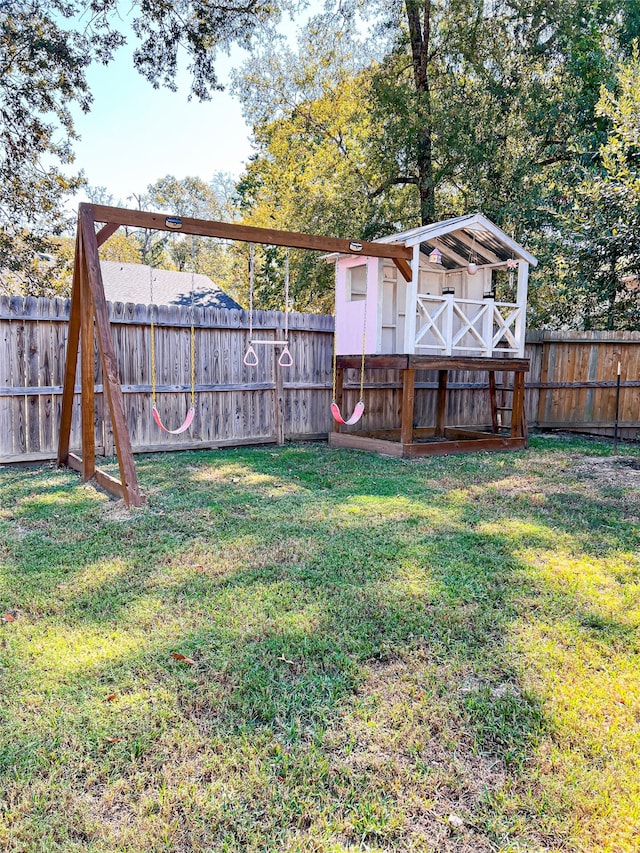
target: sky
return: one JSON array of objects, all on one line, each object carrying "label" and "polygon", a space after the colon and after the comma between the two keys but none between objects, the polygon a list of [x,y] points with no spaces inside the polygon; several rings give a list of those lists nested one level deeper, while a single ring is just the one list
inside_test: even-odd
[{"label": "sky", "polygon": [[[177,93],[162,89],[156,90],[132,67],[131,48],[120,49],[114,62],[107,66],[93,66],[89,72],[89,83],[94,99],[89,115],[76,110],[74,116],[79,139],[74,144],[76,170],[83,170],[90,187],[105,187],[115,203],[127,206],[127,196],[144,192],[149,184],[168,174],[181,178],[190,175],[209,181],[216,172],[227,172],[238,177],[252,151],[249,129],[243,119],[240,104],[227,91],[214,93],[211,101],[201,103],[194,99],[189,101],[188,74],[182,73]],[[222,56],[218,66],[222,83],[227,81],[230,67],[241,63],[245,55],[239,48],[230,57]],[[82,192],[74,200],[74,205],[88,198]]]}]

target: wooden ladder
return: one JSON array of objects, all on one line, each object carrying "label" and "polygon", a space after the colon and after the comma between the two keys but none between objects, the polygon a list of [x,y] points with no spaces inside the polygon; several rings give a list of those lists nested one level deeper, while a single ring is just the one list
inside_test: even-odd
[{"label": "wooden ladder", "polygon": [[[513,397],[511,405],[507,405],[506,394],[515,394],[515,387],[508,388],[504,384],[504,379],[499,388],[496,387],[495,376],[495,371],[489,371],[489,388],[492,430],[496,434],[506,430],[512,431]],[[528,440],[528,429],[524,402],[521,407],[520,427],[522,437]],[[504,413],[510,413],[509,423],[505,423]]]}]

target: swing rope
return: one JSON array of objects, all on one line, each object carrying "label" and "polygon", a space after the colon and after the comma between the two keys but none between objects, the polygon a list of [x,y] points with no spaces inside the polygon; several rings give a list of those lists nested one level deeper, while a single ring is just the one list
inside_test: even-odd
[{"label": "swing rope", "polygon": [[195,340],[194,307],[195,274],[194,257],[194,246],[192,237],[192,245],[191,249],[192,257],[191,298],[190,354],[190,389],[191,405],[183,422],[177,429],[172,430],[165,426],[158,411],[157,404],[156,357],[153,293],[154,272],[151,249],[149,259],[150,283],[150,296],[151,302],[150,306],[151,326],[151,381],[152,403],[152,417],[159,428],[172,435],[178,435],[186,431],[192,424],[195,414]]},{"label": "swing rope", "polygon": [[253,326],[254,312],[253,308],[254,296],[255,266],[255,246],[251,243],[249,270],[249,343],[242,362],[247,366],[254,367],[258,365],[258,358],[254,345],[270,345],[283,348],[278,360],[278,365],[283,368],[293,367],[293,358],[288,345],[289,315],[289,251],[287,247],[285,262],[285,317],[284,340],[253,339]]},{"label": "swing rope", "polygon": [[242,362],[247,366],[254,367],[258,365],[258,359],[257,354],[253,346],[253,305],[255,265],[255,247],[252,243],[250,247],[249,272],[249,343]]},{"label": "swing rope", "polygon": [[291,367],[293,364],[293,359],[288,346],[289,316],[289,250],[287,247],[285,262],[285,319],[284,342],[284,347],[278,360],[279,367]]},{"label": "swing rope", "polygon": [[[345,425],[355,425],[361,418],[365,408],[364,399],[364,381],[365,365],[367,318],[367,301],[365,297],[364,308],[361,361],[360,378],[360,388],[359,399],[350,417],[346,420],[342,415],[336,400],[337,380],[337,331],[334,329],[333,366],[332,389],[332,402],[330,408],[331,413],[334,419],[338,424]],[[336,277],[337,279],[338,262],[336,260]]]}]

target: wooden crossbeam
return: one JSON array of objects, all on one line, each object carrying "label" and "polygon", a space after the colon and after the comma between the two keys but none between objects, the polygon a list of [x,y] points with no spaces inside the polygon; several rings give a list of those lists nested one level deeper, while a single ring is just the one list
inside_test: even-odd
[{"label": "wooden crossbeam", "polygon": [[156,230],[173,231],[200,236],[205,236],[238,241],[321,251],[325,252],[386,258],[405,262],[404,266],[398,265],[404,277],[410,279],[410,269],[405,261],[410,261],[413,254],[412,249],[398,244],[388,244],[345,239],[294,232],[185,217],[179,217],[180,225],[177,229],[167,222],[175,218],[167,214],[131,210],[100,205],[82,204],[79,210],[90,209],[94,221]]}]

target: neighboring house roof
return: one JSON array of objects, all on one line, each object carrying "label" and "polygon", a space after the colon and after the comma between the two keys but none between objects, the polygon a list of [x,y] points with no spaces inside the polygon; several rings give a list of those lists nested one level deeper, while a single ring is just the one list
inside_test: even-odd
[{"label": "neighboring house roof", "polygon": [[[209,307],[241,309],[240,305],[223,291],[207,275],[164,270],[153,267],[153,304],[185,306],[191,305],[193,292],[193,304],[202,307]],[[150,267],[145,265],[106,261],[101,261],[101,269],[107,301],[140,304],[150,304],[151,298]]]},{"label": "neighboring house roof", "polygon": [[380,243],[401,243],[407,246],[420,245],[423,252],[429,253],[437,246],[443,257],[443,266],[447,268],[463,267],[468,264],[471,252],[475,256],[476,264],[481,265],[507,261],[512,258],[519,258],[533,266],[537,266],[537,259],[490,220],[482,214],[475,213],[433,223],[381,238],[374,241]]}]

